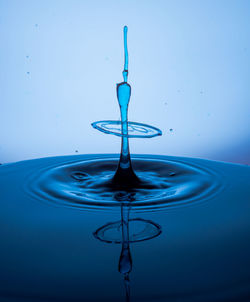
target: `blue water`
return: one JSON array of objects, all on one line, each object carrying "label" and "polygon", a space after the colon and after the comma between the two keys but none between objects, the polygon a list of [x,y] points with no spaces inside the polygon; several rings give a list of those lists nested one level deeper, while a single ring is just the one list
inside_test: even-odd
[{"label": "blue water", "polygon": [[[24,188],[27,194],[34,198],[64,206],[72,207],[80,209],[109,210],[116,208],[121,208],[121,220],[107,223],[96,230],[93,236],[103,242],[121,244],[121,253],[119,263],[119,271],[123,276],[126,295],[126,301],[130,301],[130,280],[129,276],[132,269],[132,259],[130,251],[130,243],[136,243],[154,238],[161,233],[161,226],[152,221],[139,218],[129,220],[129,214],[130,210],[142,212],[160,210],[169,207],[184,205],[203,201],[218,193],[223,186],[221,177],[215,170],[180,159],[170,159],[164,156],[133,156],[134,172],[139,181],[134,181],[123,184],[124,178],[121,183],[114,182],[114,176],[117,171],[118,155],[90,155],[84,157],[79,161],[75,161],[49,165],[38,169],[28,177]],[[131,223],[134,230],[130,233]]]},{"label": "blue water", "polygon": [[[152,239],[160,235],[161,233],[161,228],[162,227],[151,221],[139,218],[135,219],[129,219],[129,215],[131,207],[131,205],[121,203],[121,220],[113,223],[108,223],[101,227],[97,229],[94,233],[95,238],[103,242],[109,243],[122,244],[118,268],[119,272],[123,275],[124,284],[126,301],[130,301],[130,279],[129,275],[132,270],[132,258],[130,250],[130,244]],[[134,231],[131,235],[131,228]]]},{"label": "blue water", "polygon": [[[250,167],[198,159],[157,156],[133,155],[131,159],[136,174],[140,175],[143,167],[155,174],[164,173],[170,182],[170,186],[163,190],[167,199],[162,203],[158,200],[152,201],[153,195],[142,203],[131,193],[130,198],[136,200],[124,205],[129,210],[128,225],[130,234],[121,231],[122,220],[121,213],[121,203],[114,198],[96,203],[79,196],[73,194],[76,186],[86,179],[86,175],[109,168],[111,177],[116,170],[119,155],[80,155],[45,158],[4,165],[0,165],[0,234],[1,242],[0,301],[68,301],[125,301],[125,289],[129,290],[130,281],[130,301],[189,301],[248,301],[250,293],[250,200]],[[132,260],[131,271],[128,277],[124,271],[118,272],[123,241],[129,243],[130,257],[124,257]],[[186,195],[181,193],[178,199],[171,191],[171,183],[176,179],[179,189],[190,187],[202,179],[207,184]],[[73,178],[72,171],[83,172],[82,180]],[[115,197],[122,200],[127,193],[123,191]],[[162,170],[157,170],[159,158],[162,164]],[[99,189],[97,196],[103,191]],[[155,159],[156,165],[151,166]],[[134,202],[138,204],[129,207]],[[187,181],[191,176],[192,182]]]},{"label": "blue water", "polygon": [[121,121],[101,121],[93,123],[93,127],[103,132],[121,137],[121,154],[109,154],[80,155],[45,158],[0,166],[0,236],[1,240],[0,301],[8,302],[49,301],[113,301],[186,302],[249,301],[250,293],[250,167],[196,159],[155,155],[129,155],[129,137],[150,138],[163,134],[158,128],[144,124],[128,121],[128,107],[132,88],[128,83],[128,66],[127,27],[124,27],[124,59],[123,82],[117,84],[117,96],[121,114]]},{"label": "blue water", "polygon": [[53,163],[35,171],[29,178],[26,183],[27,193],[54,203],[64,205],[80,208],[106,208],[120,207],[121,203],[128,203],[138,210],[143,211],[150,211],[157,208],[170,207],[181,204],[199,202],[200,199],[204,199],[216,193],[221,187],[221,179],[220,175],[210,168],[203,165],[197,165],[191,161],[175,158],[173,159],[165,156],[147,155],[133,155],[133,166],[140,181],[135,183],[124,184],[114,183],[113,179],[116,172],[119,159],[118,155],[87,155],[81,157],[81,161],[73,160],[64,164],[59,164]]}]

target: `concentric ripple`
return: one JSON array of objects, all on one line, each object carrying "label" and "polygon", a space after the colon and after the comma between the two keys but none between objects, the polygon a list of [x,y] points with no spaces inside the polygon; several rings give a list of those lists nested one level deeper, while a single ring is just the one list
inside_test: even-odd
[{"label": "concentric ripple", "polygon": [[129,203],[132,207],[145,209],[152,208],[161,208],[167,206],[173,206],[193,202],[206,197],[215,192],[219,183],[215,173],[206,169],[201,166],[196,166],[192,164],[170,159],[164,156],[136,156],[132,157],[133,167],[140,180],[140,184],[133,188],[125,189],[121,187],[112,185],[112,178],[116,170],[118,161],[117,156],[102,156],[90,155],[79,161],[58,164],[38,171],[29,181],[29,191],[43,199],[62,204],[75,207],[117,207],[124,203]]},{"label": "concentric ripple", "polygon": [[123,136],[131,138],[151,138],[153,137],[162,135],[162,131],[156,127],[141,123],[128,121],[128,134],[123,134],[122,131],[122,125],[121,121],[103,120],[105,121],[99,121],[92,123],[93,128],[97,129],[98,130],[107,134],[111,134],[122,137]]}]

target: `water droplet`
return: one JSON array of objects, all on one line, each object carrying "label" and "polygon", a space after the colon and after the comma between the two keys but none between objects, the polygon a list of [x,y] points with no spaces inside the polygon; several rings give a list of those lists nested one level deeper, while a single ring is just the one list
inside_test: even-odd
[{"label": "water droplet", "polygon": [[173,129],[171,128],[168,130],[171,132],[173,132]]}]

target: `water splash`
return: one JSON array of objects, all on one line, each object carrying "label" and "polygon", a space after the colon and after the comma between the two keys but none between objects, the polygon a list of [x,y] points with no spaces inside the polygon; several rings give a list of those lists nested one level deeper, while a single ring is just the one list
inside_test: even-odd
[{"label": "water splash", "polygon": [[[124,81],[118,84],[116,89],[117,91],[117,97],[120,109],[121,122],[113,121],[100,121],[92,123],[92,126],[96,129],[101,131],[107,134],[111,134],[121,136],[121,147],[120,158],[117,169],[112,181],[115,186],[133,187],[137,186],[141,181],[135,173],[133,169],[130,156],[129,145],[129,137],[150,138],[162,134],[161,130],[155,127],[144,124],[132,122],[128,122],[128,107],[130,99],[131,93],[131,86],[127,83],[128,77],[128,58],[127,35],[128,29],[125,25],[123,30],[124,38],[124,62],[123,77]],[[118,128],[114,126],[119,126]]]},{"label": "water splash", "polygon": [[124,57],[123,82],[117,84],[116,90],[120,111],[121,121],[98,121],[91,124],[94,128],[107,134],[112,134],[121,137],[121,150],[118,165],[116,156],[111,156],[105,159],[102,154],[99,158],[90,156],[79,162],[75,163],[67,163],[64,165],[55,166],[43,171],[31,180],[30,184],[31,192],[33,190],[35,194],[47,199],[77,207],[115,207],[129,203],[133,204],[134,209],[137,207],[149,209],[153,207],[159,207],[168,206],[177,203],[189,203],[211,194],[214,190],[214,186],[211,180],[214,174],[201,168],[180,162],[171,161],[166,157],[154,157],[144,156],[140,158],[135,158],[133,163],[136,168],[136,174],[133,168],[129,148],[129,138],[150,138],[162,135],[161,129],[145,124],[128,121],[128,109],[131,93],[131,87],[128,83],[128,63],[129,59],[128,55],[127,36],[128,29],[125,25],[123,30],[124,38]]},{"label": "water splash", "polygon": [[217,171],[209,168],[202,162],[190,160],[183,158],[175,158],[164,156],[132,155],[133,166],[140,181],[132,186],[130,183],[126,186],[113,183],[113,177],[117,167],[118,155],[102,155],[82,155],[76,160],[74,156],[68,160],[64,160],[42,168],[38,167],[30,176],[26,184],[28,193],[47,201],[71,207],[86,208],[90,207],[97,210],[103,208],[117,208],[123,203],[129,202],[136,210],[149,211],[153,208],[157,209],[161,209],[165,207],[173,207],[192,203],[207,199],[216,193],[221,184],[221,176]]}]

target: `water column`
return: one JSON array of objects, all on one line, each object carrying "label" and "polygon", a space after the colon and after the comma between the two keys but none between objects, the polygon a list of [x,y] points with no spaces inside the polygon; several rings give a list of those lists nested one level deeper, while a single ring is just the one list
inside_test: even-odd
[{"label": "water column", "polygon": [[122,134],[121,139],[121,150],[120,159],[117,170],[114,176],[113,181],[120,185],[126,185],[128,186],[139,181],[133,170],[131,162],[129,149],[128,126],[128,107],[130,99],[131,93],[131,86],[127,83],[128,73],[128,60],[127,37],[127,33],[128,29],[127,26],[124,26],[124,66],[123,75],[124,81],[118,84],[117,85],[117,96],[120,109],[121,117],[121,130]]}]

